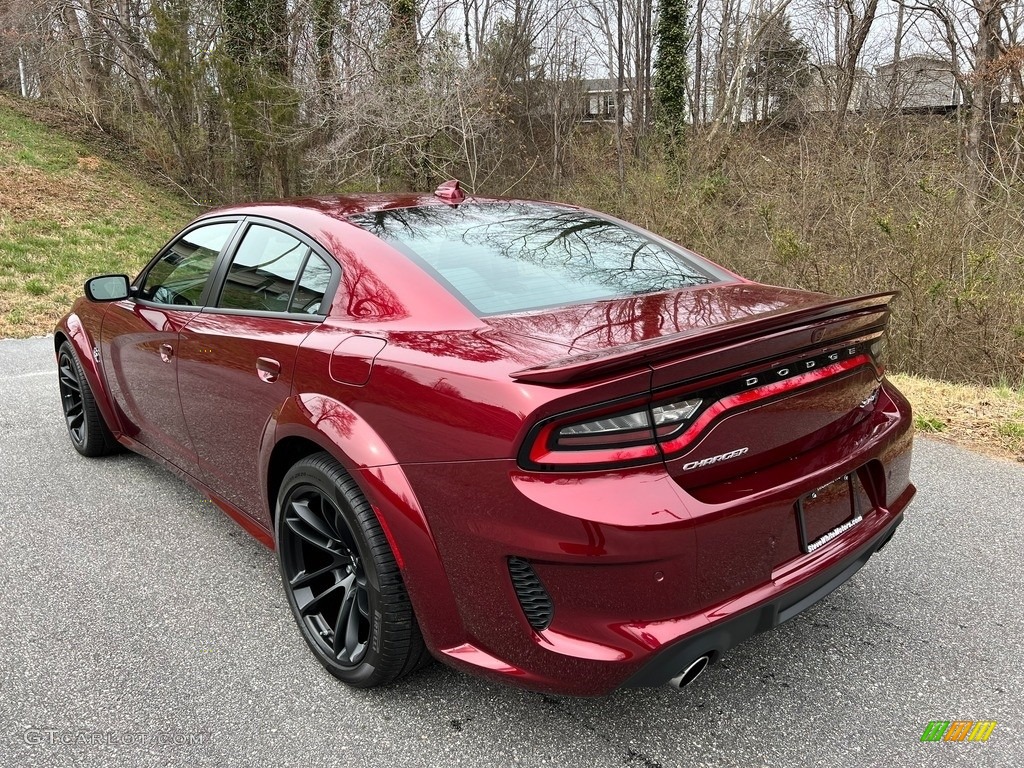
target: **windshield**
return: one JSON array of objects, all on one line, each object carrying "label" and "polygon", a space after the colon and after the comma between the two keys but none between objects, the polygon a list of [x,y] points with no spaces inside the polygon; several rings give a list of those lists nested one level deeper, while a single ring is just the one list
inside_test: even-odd
[{"label": "windshield", "polygon": [[455,207],[436,205],[371,212],[352,216],[349,220],[414,258],[480,314],[498,314],[668,290],[720,281],[723,276],[714,271],[714,267],[653,236],[585,211],[551,204],[520,202],[465,203]]}]

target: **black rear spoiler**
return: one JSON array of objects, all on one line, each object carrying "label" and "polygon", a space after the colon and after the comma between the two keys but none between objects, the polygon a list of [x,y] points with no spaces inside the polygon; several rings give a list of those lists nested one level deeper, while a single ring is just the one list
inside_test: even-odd
[{"label": "black rear spoiler", "polygon": [[[561,358],[542,365],[515,371],[509,375],[517,381],[555,385],[593,378],[640,365],[654,363],[682,354],[694,354],[714,347],[753,339],[767,334],[807,325],[824,324],[837,317],[857,314],[868,320],[862,327],[884,325],[888,318],[890,302],[899,292],[886,292],[858,297],[828,301],[813,306],[779,310],[707,327],[697,328],[655,339],[621,345],[608,349]],[[813,343],[824,339],[824,333],[820,339],[808,339]]]}]

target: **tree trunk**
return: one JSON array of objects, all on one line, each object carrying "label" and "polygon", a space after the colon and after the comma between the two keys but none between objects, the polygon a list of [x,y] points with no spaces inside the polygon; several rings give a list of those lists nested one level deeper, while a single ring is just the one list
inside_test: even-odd
[{"label": "tree trunk", "polygon": [[624,45],[623,0],[617,0],[616,18],[617,30],[617,60],[615,134],[618,163],[618,176],[620,195],[625,193],[625,163],[623,142],[624,124],[623,104],[624,84]]},{"label": "tree trunk", "polygon": [[82,98],[87,110],[98,124],[101,122],[97,112],[99,108],[102,94],[101,81],[101,74],[96,66],[90,53],[86,39],[75,8],[69,3],[62,8],[62,17],[68,30],[78,63],[79,71],[83,88]]},{"label": "tree trunk", "polygon": [[705,101],[703,91],[703,77],[704,73],[703,46],[704,33],[703,28],[703,20],[706,0],[698,0],[695,21],[696,26],[694,43],[695,53],[693,88],[691,100],[691,107],[692,125],[696,131],[703,123],[706,116]]},{"label": "tree trunk", "polygon": [[904,31],[905,9],[902,3],[897,3],[897,17],[893,51],[892,70],[888,85],[888,111],[892,115],[902,103],[902,95],[897,93],[900,79],[900,70],[902,43]]},{"label": "tree trunk", "polygon": [[842,0],[848,22],[847,39],[839,64],[839,78],[835,117],[835,129],[837,133],[844,127],[856,80],[858,62],[874,21],[878,5],[878,0],[867,0],[862,14],[858,19],[853,7],[853,0]]},{"label": "tree trunk", "polygon": [[971,206],[979,206],[987,189],[996,148],[996,130],[1001,114],[1001,88],[1000,77],[994,65],[1000,54],[1000,28],[1003,7],[1008,0],[978,0],[976,7],[978,15],[978,34],[975,49],[975,81],[966,148]]}]

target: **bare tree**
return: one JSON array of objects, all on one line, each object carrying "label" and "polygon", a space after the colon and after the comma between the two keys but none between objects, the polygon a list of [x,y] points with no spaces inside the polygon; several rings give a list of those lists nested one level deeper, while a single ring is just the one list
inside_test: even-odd
[{"label": "bare tree", "polygon": [[716,67],[716,90],[713,96],[713,116],[705,137],[708,146],[720,147],[726,130],[738,124],[743,116],[743,106],[748,90],[747,82],[757,50],[765,33],[785,15],[790,5],[790,0],[771,3],[766,0],[752,0],[744,13],[730,0],[723,0]]},{"label": "bare tree", "polygon": [[836,40],[839,47],[837,61],[837,96],[835,104],[835,125],[837,131],[844,125],[854,89],[860,58],[875,20],[879,0],[838,0],[837,12],[842,18],[842,37]]},{"label": "bare tree", "polygon": [[1001,119],[1002,101],[1002,73],[998,64],[1004,46],[1001,34],[1003,12],[1010,0],[974,0],[974,7],[977,14],[977,36],[974,52],[974,88],[966,151],[970,174],[972,200],[977,201],[984,192],[987,185],[988,176],[996,151],[996,130]]},{"label": "bare tree", "polygon": [[970,203],[973,207],[981,203],[993,178],[993,168],[1000,155],[998,138],[1000,126],[1004,119],[1004,90],[1018,88],[1024,54],[1013,41],[1020,27],[1019,3],[1008,0],[968,0],[962,3],[951,0],[920,0],[906,3],[907,8],[919,12],[931,22],[932,40],[950,63],[951,70],[968,112],[964,129],[964,154]]}]

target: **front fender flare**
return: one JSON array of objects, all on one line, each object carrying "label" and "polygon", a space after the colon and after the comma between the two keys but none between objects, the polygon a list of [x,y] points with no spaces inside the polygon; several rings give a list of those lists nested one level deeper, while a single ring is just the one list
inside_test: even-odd
[{"label": "front fender flare", "polygon": [[123,435],[123,429],[109,396],[104,376],[93,354],[94,342],[78,315],[72,311],[58,325],[55,331],[54,348],[56,357],[59,353],[59,349],[62,344],[62,338],[70,342],[74,349],[83,370],[94,399],[103,419],[115,438],[120,439]]}]

